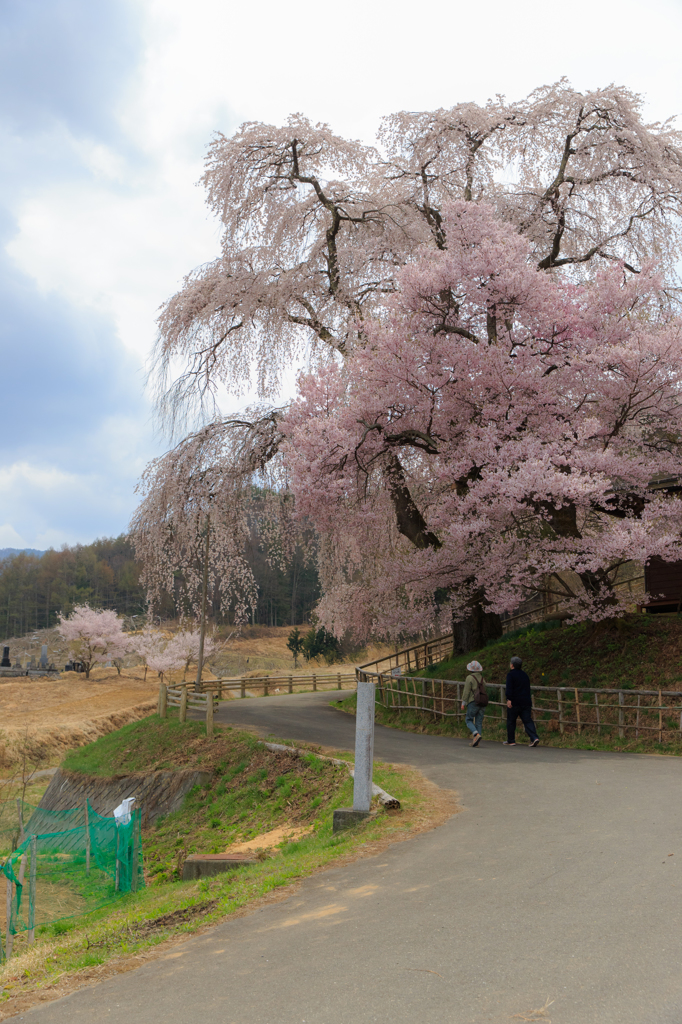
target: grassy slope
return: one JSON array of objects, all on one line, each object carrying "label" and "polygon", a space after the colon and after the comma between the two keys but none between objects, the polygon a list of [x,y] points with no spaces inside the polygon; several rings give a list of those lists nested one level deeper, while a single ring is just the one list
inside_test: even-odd
[{"label": "grassy slope", "polygon": [[[103,776],[176,765],[214,769],[213,783],[190,794],[181,809],[143,832],[143,848],[148,884],[143,891],[123,897],[112,907],[39,928],[35,946],[27,950],[24,934],[16,937],[15,955],[1,974],[0,1020],[18,1013],[40,998],[55,998],[95,978],[126,969],[132,956],[148,958],[163,940],[192,932],[265,897],[341,857],[347,859],[369,852],[387,842],[403,839],[446,818],[455,808],[429,806],[430,786],[414,771],[375,763],[375,781],[400,799],[404,810],[388,813],[380,809],[361,827],[332,835],[332,809],[352,803],[352,781],[344,769],[319,759],[313,752],[302,758],[268,752],[252,734],[221,728],[209,742],[200,723],[162,720],[153,715],[74,751],[65,759],[64,768]],[[259,863],[201,882],[178,882],[182,861],[187,852],[221,850],[236,839],[250,838],[283,823],[314,825],[311,834],[288,844]]]},{"label": "grassy slope", "polygon": [[[504,683],[511,657],[518,654],[535,685],[601,688],[682,690],[682,620],[675,616],[647,616],[639,614],[604,623],[559,627],[555,624],[518,631],[467,655],[448,659],[415,673],[420,677],[463,681],[467,675],[466,664],[475,658],[482,664],[487,682],[496,686]],[[682,754],[682,748],[676,722],[669,719],[662,744],[654,733],[638,738],[630,731],[621,739],[616,728],[603,728],[600,735],[592,728],[585,729],[579,735],[575,726],[567,726],[563,735],[556,730],[556,713],[548,712],[535,715],[542,744],[550,746],[635,752]],[[470,737],[463,719],[446,718],[416,711],[388,711],[377,705],[375,718],[380,724],[408,731]],[[498,707],[490,707],[484,721],[484,740],[502,741],[507,736]],[[339,707],[351,713],[355,712],[355,696],[343,700]],[[575,717],[571,711],[572,695],[566,694],[567,717]],[[520,723],[517,729],[517,741],[525,741]],[[497,691],[488,690],[492,700],[500,700]]]},{"label": "grassy slope", "polygon": [[510,635],[478,651],[444,661],[420,671],[418,675],[463,681],[466,676],[466,664],[476,658],[483,666],[488,683],[503,683],[508,669],[510,658],[515,655],[521,657],[534,685],[571,686],[682,690],[682,620],[675,617],[634,614],[621,619],[594,625],[585,623],[569,627],[546,629],[533,628]]}]

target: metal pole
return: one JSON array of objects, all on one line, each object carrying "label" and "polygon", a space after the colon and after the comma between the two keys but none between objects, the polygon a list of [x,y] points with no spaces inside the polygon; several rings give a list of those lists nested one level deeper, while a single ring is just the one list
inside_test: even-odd
[{"label": "metal pole", "polygon": [[84,806],[85,818],[85,840],[86,862],[86,878],[90,873],[90,862],[91,848],[90,844],[89,821],[88,801],[86,797]]},{"label": "metal pole", "polygon": [[28,934],[28,943],[31,944],[35,941],[35,911],[36,889],[37,861],[37,836],[32,836],[30,844],[30,855],[31,859],[30,868],[29,897]]},{"label": "metal pole", "polygon": [[353,810],[369,812],[372,798],[373,756],[375,703],[375,687],[373,682],[357,680],[357,705],[355,751],[354,784]]},{"label": "metal pole", "polygon": [[6,919],[7,923],[6,938],[6,957],[8,961],[12,955],[13,935],[11,931],[12,909],[12,882],[8,876],[6,882],[7,891],[6,894]]}]

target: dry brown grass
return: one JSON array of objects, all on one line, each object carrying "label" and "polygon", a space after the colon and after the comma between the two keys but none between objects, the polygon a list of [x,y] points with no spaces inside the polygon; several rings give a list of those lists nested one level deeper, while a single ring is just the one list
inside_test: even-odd
[{"label": "dry brown grass", "polygon": [[[287,647],[287,639],[293,627],[244,626],[240,636],[234,638],[226,649],[215,660],[216,668],[223,673],[227,672],[232,676],[267,673],[276,675],[294,673],[301,675],[321,674],[325,672],[348,671],[357,665],[386,655],[388,648],[373,646],[363,651],[355,658],[349,658],[328,667],[322,658],[309,663],[299,656],[298,665],[294,670],[294,659]],[[311,627],[299,626],[299,631],[303,634]]]},{"label": "dry brown grass", "polygon": [[11,679],[0,684],[0,767],[4,770],[16,766],[21,759],[23,746],[28,746],[33,768],[58,764],[66,750],[92,741],[100,736],[149,714],[156,706],[158,679],[150,673],[144,682],[144,669],[127,669],[120,677],[114,669],[93,669],[90,680],[78,673],[63,673],[60,679]]}]

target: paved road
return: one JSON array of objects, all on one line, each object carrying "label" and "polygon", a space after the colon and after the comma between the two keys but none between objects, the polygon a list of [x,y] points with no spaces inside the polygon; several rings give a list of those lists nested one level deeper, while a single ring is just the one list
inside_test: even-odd
[{"label": "paved road", "polygon": [[[393,847],[380,856],[315,875],[290,899],[221,925],[179,946],[164,959],[21,1016],[29,1024],[250,1024],[506,1024],[535,1018],[529,1012],[554,999],[546,1017],[556,1024],[682,1024],[682,828],[682,759],[484,745],[473,751],[464,740],[405,734],[377,727],[376,757],[415,764],[435,783],[458,791],[465,810],[438,829]],[[282,737],[352,748],[354,720],[327,705],[333,694],[316,693],[233,702],[220,711],[219,720],[256,726]]]}]

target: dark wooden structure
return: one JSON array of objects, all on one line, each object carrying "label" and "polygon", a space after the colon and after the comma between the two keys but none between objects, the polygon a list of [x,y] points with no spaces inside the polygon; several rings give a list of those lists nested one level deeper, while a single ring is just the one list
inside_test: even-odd
[{"label": "dark wooden structure", "polygon": [[682,608],[682,561],[667,562],[657,556],[652,558],[645,566],[645,589],[647,594],[651,596],[651,600],[645,607],[648,612],[659,613],[681,612]]}]

